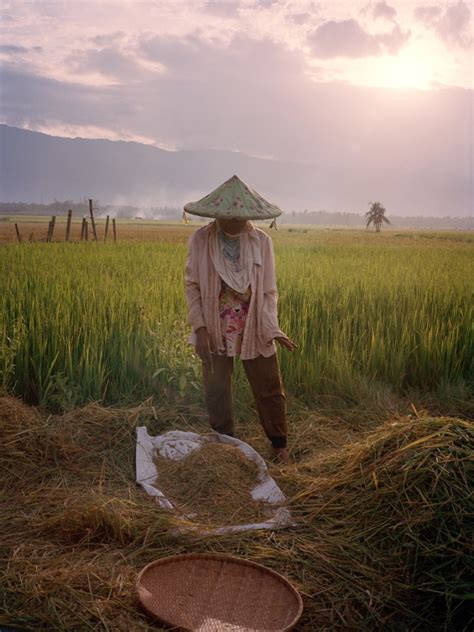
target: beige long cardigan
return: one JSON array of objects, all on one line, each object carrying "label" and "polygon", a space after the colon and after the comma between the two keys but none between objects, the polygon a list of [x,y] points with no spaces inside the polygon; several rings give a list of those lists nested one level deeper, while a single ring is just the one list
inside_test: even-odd
[{"label": "beige long cardigan", "polygon": [[[250,276],[252,294],[246,321],[240,356],[242,360],[252,359],[260,355],[267,357],[276,353],[274,338],[284,335],[278,324],[277,306],[278,296],[276,284],[274,254],[271,238],[263,231],[251,225],[249,237],[258,240],[261,259],[260,263],[254,263]],[[212,262],[209,250],[209,235],[217,229],[216,221],[195,231],[190,240],[185,272],[185,285],[188,310],[188,321],[193,331],[189,340],[192,345],[196,340],[195,331],[201,327],[206,327],[210,336],[212,348],[219,353],[225,353],[221,332],[221,324],[219,316],[218,299],[221,286],[221,282]]]}]

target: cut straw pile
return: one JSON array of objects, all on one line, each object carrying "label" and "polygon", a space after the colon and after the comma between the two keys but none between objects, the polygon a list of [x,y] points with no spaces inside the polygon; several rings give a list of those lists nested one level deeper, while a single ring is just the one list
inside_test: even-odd
[{"label": "cut straw pile", "polygon": [[260,522],[268,518],[268,503],[253,500],[250,492],[259,482],[259,473],[257,464],[246,457],[240,449],[234,446],[210,441],[180,460],[165,459],[156,451],[154,459],[159,474],[155,484],[176,507],[179,511],[191,518],[193,522],[215,527],[219,526],[236,525]]},{"label": "cut straw pile", "polygon": [[[472,562],[474,456],[474,424],[459,419],[426,417],[411,421],[401,420],[383,425],[361,441],[314,463],[309,460],[297,474],[301,491],[293,499],[294,508],[306,524],[307,552],[313,551],[311,529],[323,534],[341,585],[345,585],[348,610],[344,618],[349,627],[358,620],[361,627],[375,615],[375,619],[383,629],[404,629],[408,622],[417,629],[468,630],[474,621],[469,615],[471,611],[468,601],[473,599]],[[360,598],[364,589],[370,597],[369,603]],[[357,611],[351,610],[358,600]]]},{"label": "cut straw pile", "polygon": [[460,419],[423,417],[386,422],[359,440],[322,455],[318,438],[304,436],[304,445],[293,446],[303,456],[297,464],[270,473],[290,499],[290,508],[299,525],[296,529],[248,532],[198,539],[191,535],[175,535],[169,515],[134,482],[135,426],[146,424],[152,436],[182,424],[182,415],[147,405],[131,410],[112,410],[93,405],[62,416],[43,415],[6,396],[0,399],[0,468],[3,474],[0,495],[0,623],[23,626],[29,629],[134,631],[158,629],[138,610],[134,595],[134,580],[139,570],[150,561],[172,554],[209,551],[234,554],[266,565],[287,576],[303,594],[304,613],[296,632],[333,631],[459,631],[472,629],[469,619],[472,608],[472,561],[473,471],[474,423]]}]

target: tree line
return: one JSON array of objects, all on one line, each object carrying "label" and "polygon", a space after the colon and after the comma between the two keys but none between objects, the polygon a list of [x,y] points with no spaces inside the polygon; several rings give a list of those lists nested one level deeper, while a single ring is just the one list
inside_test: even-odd
[{"label": "tree line", "polygon": [[[308,210],[302,212],[286,210],[278,220],[278,224],[302,224],[336,226],[365,227],[368,218],[365,213],[345,212],[333,212],[325,210],[312,211]],[[65,216],[70,208],[74,215],[88,215],[88,199],[84,197],[83,201],[75,202],[70,200],[62,201],[55,201],[49,204],[16,202],[0,202],[0,216],[32,215]],[[392,228],[414,228],[474,230],[474,217],[453,217],[401,216],[386,212]],[[130,205],[102,205],[94,200],[94,206],[98,217],[109,215],[121,218],[130,218],[182,220],[182,208],[165,206],[159,207],[140,208]]]}]

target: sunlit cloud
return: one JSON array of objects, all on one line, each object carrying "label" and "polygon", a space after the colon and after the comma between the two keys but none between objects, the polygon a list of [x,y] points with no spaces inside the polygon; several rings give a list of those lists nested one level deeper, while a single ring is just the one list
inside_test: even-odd
[{"label": "sunlit cloud", "polygon": [[313,32],[308,35],[308,40],[313,56],[325,59],[336,57],[354,58],[369,57],[377,57],[384,53],[395,54],[407,43],[410,37],[410,31],[403,32],[398,25],[394,25],[391,31],[371,34],[364,30],[355,19],[339,21],[329,21],[316,28]]},{"label": "sunlit cloud", "polygon": [[374,19],[384,18],[391,21],[395,19],[397,12],[395,8],[389,5],[385,2],[377,2],[373,8],[372,13]]},{"label": "sunlit cloud", "polygon": [[398,25],[395,25],[391,31],[377,35],[377,39],[383,46],[389,55],[394,55],[400,51],[408,42],[411,36],[411,31],[403,32]]},{"label": "sunlit cloud", "polygon": [[406,91],[398,107],[420,92],[434,96],[444,85],[472,90],[472,62],[466,44],[472,24],[472,13],[465,2],[446,3],[422,0],[408,3],[400,0],[343,2],[295,0],[217,2],[201,0],[142,2],[101,0],[85,2],[73,1],[2,3],[7,19],[0,20],[1,46],[2,117],[6,123],[61,135],[136,140],[168,149],[225,149],[281,159],[312,161],[319,150],[334,161],[342,150],[352,156],[363,144],[353,123],[346,123],[345,108],[349,102],[360,129],[365,127],[366,96],[379,89],[386,108],[385,90]]},{"label": "sunlit cloud", "polygon": [[[25,121],[22,127],[24,128],[54,136],[66,138],[101,139],[116,141],[131,141],[154,146],[159,146],[154,139],[149,138],[145,136],[138,135],[126,130],[122,130],[118,134],[116,130],[90,125],[72,125],[57,121],[50,121],[38,124]],[[175,147],[161,146],[160,148],[173,151]]]},{"label": "sunlit cloud", "polygon": [[472,10],[464,1],[460,0],[456,4],[448,6],[444,9],[436,5],[425,5],[414,8],[414,15],[417,20],[424,24],[425,28],[432,29],[446,44],[454,44],[466,48],[472,45],[474,40],[473,35]]},{"label": "sunlit cloud", "polygon": [[340,21],[329,21],[316,28],[308,37],[308,41],[313,55],[322,58],[343,57],[356,58],[361,57],[376,56],[381,53],[381,49],[380,44],[376,38],[363,30],[357,21],[351,19]]},{"label": "sunlit cloud", "polygon": [[[173,2],[141,2],[100,0],[101,2],[56,1],[28,2],[3,2],[4,18],[0,22],[3,44],[1,58],[10,63],[21,58],[24,68],[36,74],[64,81],[76,81],[86,85],[115,85],[121,81],[153,80],[152,74],[164,72],[164,62],[152,61],[150,55],[140,55],[141,45],[156,38],[188,41],[194,35],[211,44],[219,42],[224,46],[240,35],[254,39],[269,39],[282,46],[301,51],[306,57],[307,69],[311,72],[312,56],[316,55],[328,72],[318,74],[321,81],[337,74],[345,81],[356,83],[360,81],[360,73],[353,74],[350,60],[370,56],[376,64],[378,57],[395,54],[406,46],[410,39],[429,42],[432,35],[448,46],[468,45],[472,26],[472,12],[463,0],[449,5],[439,2],[402,2],[395,0],[368,3],[364,0],[348,2],[316,2],[308,0],[283,0],[271,2],[218,0],[181,0],[178,12]],[[469,86],[472,80],[467,56],[456,57],[444,51],[436,60],[448,84]],[[238,63],[249,63],[250,72],[253,61],[243,59]],[[336,56],[340,58],[336,69],[333,62]],[[173,45],[173,54],[179,54],[178,47]],[[38,49],[44,52],[39,60]],[[205,65],[196,57],[196,64]]]}]

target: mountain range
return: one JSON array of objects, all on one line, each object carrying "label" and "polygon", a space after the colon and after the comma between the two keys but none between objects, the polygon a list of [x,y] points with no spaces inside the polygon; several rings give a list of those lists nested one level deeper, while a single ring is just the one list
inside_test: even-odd
[{"label": "mountain range", "polygon": [[414,163],[407,155],[406,163],[395,168],[390,162],[390,155],[368,156],[365,161],[352,162],[343,156],[337,164],[325,162],[323,157],[315,164],[267,159],[230,151],[169,151],[136,142],[58,137],[1,124],[0,129],[0,200],[7,203],[15,201],[49,203],[56,199],[74,199],[93,198],[103,204],[129,204],[139,207],[162,206],[181,206],[185,202],[198,199],[235,174],[288,213],[319,210],[364,213],[371,201],[380,201],[390,213],[399,215],[454,216],[472,216],[474,195],[472,173],[468,164],[441,172],[428,159],[422,164]]}]

